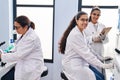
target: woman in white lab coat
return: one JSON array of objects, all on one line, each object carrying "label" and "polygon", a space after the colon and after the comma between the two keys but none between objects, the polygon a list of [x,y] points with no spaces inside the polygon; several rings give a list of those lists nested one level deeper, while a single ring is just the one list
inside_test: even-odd
[{"label": "woman in white lab coat", "polygon": [[34,29],[33,23],[25,16],[19,16],[15,19],[14,23],[14,27],[19,35],[20,33],[21,35],[21,36],[15,43],[15,51],[12,53],[3,53],[0,55],[2,62],[9,63],[15,62],[16,63],[15,68],[15,75],[14,73],[15,78],[13,79],[18,80],[40,80],[41,73],[43,72],[44,63],[43,59],[43,55],[41,47],[40,39],[39,38],[36,34],[33,29]]},{"label": "woman in white lab coat", "polygon": [[86,29],[85,30],[85,35],[86,35],[88,40],[91,47],[97,54],[95,54],[99,57],[98,58],[102,60],[103,58],[104,49],[103,44],[107,43],[108,42],[108,38],[107,35],[100,34],[103,29],[104,27],[105,29],[105,25],[101,24],[103,23],[98,22],[98,20],[101,14],[101,9],[100,11],[99,7],[95,7],[97,6],[93,7],[91,11],[88,25]]},{"label": "woman in white lab coat", "polygon": [[[87,37],[88,43],[89,45],[90,43],[90,48],[93,48],[91,49],[95,52],[94,53],[98,58],[98,60],[99,58],[102,62],[104,59],[103,55],[104,49],[103,43],[104,44],[108,42],[108,38],[107,35],[106,35],[101,34],[100,36],[100,34],[103,29],[104,27],[105,29],[105,25],[103,25],[103,24],[98,22],[98,20],[101,14],[101,9],[100,11],[99,7],[95,7],[97,6],[93,7],[90,14],[89,21],[87,28],[85,29],[85,33]],[[103,76],[101,73],[102,73],[102,69],[98,67],[96,67],[94,65],[94,67],[92,66],[89,67],[93,70],[94,70],[94,68],[98,70],[100,73],[99,78],[100,76],[101,75],[101,77],[102,79],[103,77],[103,80],[104,80],[104,74]],[[96,75],[96,78],[98,80],[99,80],[97,76],[99,76],[98,75]],[[95,74],[96,74],[96,72],[95,70]]]},{"label": "woman in white lab coat", "polygon": [[87,13],[80,11],[82,12],[78,12],[76,16],[75,16],[66,30],[63,35],[59,43],[59,50],[63,55],[64,53],[63,57],[62,62],[63,71],[67,77],[68,79],[69,80],[96,80],[95,76],[93,72],[89,67],[89,64],[103,68],[111,68],[113,66],[110,62],[110,64],[104,64],[95,56],[93,54],[90,50],[88,46],[87,45],[86,37],[84,33],[84,29],[87,27],[88,21],[88,17]]},{"label": "woman in white lab coat", "polygon": [[[103,57],[104,50],[104,46],[103,45],[108,42],[108,38],[107,35],[105,35],[101,34],[101,33],[103,29],[104,27],[105,29],[105,25],[101,24],[103,23],[98,22],[98,20],[101,14],[101,9],[100,11],[99,7],[95,6],[96,7],[93,7],[90,13],[89,22],[87,28],[85,30],[85,35],[87,36],[88,44],[90,44],[90,48],[91,48],[94,54],[95,55],[102,61],[106,60],[107,59],[111,59],[113,58],[106,56],[108,57]],[[102,73],[102,69],[98,67],[94,67],[101,73]],[[91,66],[90,67],[93,71],[93,67]],[[102,77],[103,79],[103,75],[100,74]],[[99,80],[98,78],[97,80]]]}]

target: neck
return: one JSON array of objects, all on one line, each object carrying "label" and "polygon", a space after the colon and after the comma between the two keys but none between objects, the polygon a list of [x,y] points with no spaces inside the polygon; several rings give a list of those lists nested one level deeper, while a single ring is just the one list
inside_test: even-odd
[{"label": "neck", "polygon": [[98,22],[93,22],[91,23],[96,24]]},{"label": "neck", "polygon": [[81,28],[79,28],[80,32],[83,32],[83,29]]}]

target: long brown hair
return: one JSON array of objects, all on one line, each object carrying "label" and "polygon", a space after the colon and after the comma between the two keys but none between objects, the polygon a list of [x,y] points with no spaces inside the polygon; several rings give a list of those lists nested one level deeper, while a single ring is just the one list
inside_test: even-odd
[{"label": "long brown hair", "polygon": [[60,41],[59,44],[59,52],[62,54],[66,53],[65,52],[65,50],[67,38],[72,29],[78,24],[76,24],[76,20],[77,20],[83,15],[88,14],[82,11],[80,11],[77,13],[78,14],[74,16],[70,23],[68,27],[63,34],[63,36],[62,36]]}]

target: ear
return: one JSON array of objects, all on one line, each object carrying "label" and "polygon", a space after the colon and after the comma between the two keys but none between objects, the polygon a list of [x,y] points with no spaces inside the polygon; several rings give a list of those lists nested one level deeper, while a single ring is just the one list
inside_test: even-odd
[{"label": "ear", "polygon": [[28,28],[28,25],[27,25],[23,28]]},{"label": "ear", "polygon": [[90,13],[90,16],[92,16],[92,13]]},{"label": "ear", "polygon": [[79,20],[75,19],[77,25],[78,22],[78,21]]}]

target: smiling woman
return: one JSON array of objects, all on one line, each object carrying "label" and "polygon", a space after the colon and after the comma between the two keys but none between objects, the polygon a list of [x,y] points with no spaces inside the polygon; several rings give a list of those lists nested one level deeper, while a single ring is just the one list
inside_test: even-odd
[{"label": "smiling woman", "polygon": [[[109,63],[111,64],[105,64],[100,61],[93,53],[89,47],[87,41],[86,35],[85,35],[84,31],[87,26],[88,22],[88,17],[87,13],[80,11],[73,17],[73,18],[70,23],[68,27],[63,34],[63,35],[59,43],[59,51],[63,54],[64,54],[62,59],[62,63],[63,71],[68,79],[69,80],[96,80],[94,72],[89,68],[89,65],[93,65],[97,67],[104,68],[112,68],[113,64]],[[81,21],[81,19],[83,19],[86,21]],[[84,75],[89,75],[85,77]]]}]

